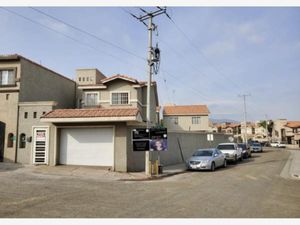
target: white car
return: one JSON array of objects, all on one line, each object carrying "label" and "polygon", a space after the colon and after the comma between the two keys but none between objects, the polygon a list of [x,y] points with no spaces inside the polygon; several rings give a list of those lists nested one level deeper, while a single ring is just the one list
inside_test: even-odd
[{"label": "white car", "polygon": [[232,161],[236,163],[237,163],[238,160],[242,161],[243,160],[242,153],[242,149],[238,147],[239,146],[235,143],[220,143],[217,147],[217,149],[221,151],[225,156],[227,161]]},{"label": "white car", "polygon": [[271,142],[270,145],[272,147],[285,148],[286,146],[284,143],[280,142]]}]

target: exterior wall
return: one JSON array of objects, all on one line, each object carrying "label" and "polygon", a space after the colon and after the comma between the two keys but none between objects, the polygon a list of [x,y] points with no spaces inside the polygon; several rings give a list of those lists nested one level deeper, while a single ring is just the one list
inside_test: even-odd
[{"label": "exterior wall", "polygon": [[[4,138],[3,161],[6,162],[15,162],[15,157],[17,142],[17,128],[18,108],[19,94],[20,84],[19,80],[21,76],[21,67],[19,62],[0,62],[0,69],[16,69],[16,86],[9,87],[5,86],[0,86],[0,122],[4,123],[5,127]],[[13,147],[9,148],[7,147],[8,135],[10,133],[14,134]],[[6,99],[7,97],[8,95],[8,99]]]},{"label": "exterior wall", "polygon": [[278,119],[280,120],[276,120],[273,122],[272,139],[272,140],[277,141],[282,141],[283,137],[280,130],[285,129],[285,124],[286,126],[287,120],[285,119]]},{"label": "exterior wall", "polygon": [[[27,164],[31,164],[33,163],[32,158],[33,154],[32,150],[33,144],[33,129],[32,131],[33,126],[49,126],[52,124],[45,123],[41,123],[39,118],[43,115],[44,111],[46,113],[52,110],[54,106],[49,104],[47,106],[46,104],[42,105],[32,105],[34,104],[23,105],[21,104],[19,108],[19,127],[18,132],[19,138],[18,136],[19,143],[17,147],[17,162],[20,163]],[[26,144],[25,148],[20,148],[20,137],[21,133],[26,135],[26,139],[31,137],[31,143],[26,140]],[[37,111],[37,118],[33,118],[33,113]],[[28,114],[27,120],[24,116],[25,112],[29,113]]]},{"label": "exterior wall", "polygon": [[138,171],[144,171],[145,169],[145,152],[135,152],[133,151],[132,138],[132,129],[140,127],[143,128],[140,126],[136,126],[132,127],[128,126],[127,129],[127,167],[127,171],[137,172]]},{"label": "exterior wall", "polygon": [[[76,82],[80,85],[87,85],[100,84],[102,79],[106,78],[99,70],[95,69],[77,69],[76,72]],[[80,81],[79,79],[80,77]]]},{"label": "exterior wall", "polygon": [[26,60],[21,59],[22,70],[20,94],[20,102],[45,101],[55,101],[58,103],[57,108],[75,108],[75,103],[76,83],[71,80],[32,63]]},{"label": "exterior wall", "polygon": [[[15,157],[17,142],[17,133],[18,103],[19,93],[17,92],[0,92],[0,121],[5,124],[4,142],[3,157],[3,161],[6,162],[13,162],[15,161]],[[10,133],[14,134],[13,147],[7,147],[8,141],[8,134]],[[6,95],[9,94],[9,98],[10,99],[6,100]]]},{"label": "exterior wall", "polygon": [[220,143],[224,143],[229,142],[228,138],[233,136],[231,135],[216,133],[213,134],[215,140],[212,142],[207,141],[207,133],[193,132],[168,132],[168,150],[164,152],[160,152],[160,157],[162,165],[169,165],[181,163],[183,162],[181,155],[180,146],[182,151],[184,162],[192,156],[192,155],[197,149],[206,148],[214,148]]},{"label": "exterior wall", "polygon": [[114,166],[115,171],[123,172],[132,171],[136,171],[142,163],[135,161],[135,164],[128,165],[135,160],[143,160],[138,158],[132,159],[135,157],[132,153],[132,148],[129,148],[131,139],[129,139],[128,132],[128,128],[126,123],[79,123],[81,124],[75,123],[65,124],[57,124],[51,128],[50,136],[51,144],[49,147],[49,153],[50,165],[53,166],[57,165],[59,162],[60,148],[59,150],[60,142],[60,132],[61,128],[84,127],[93,127],[110,126],[114,126]]},{"label": "exterior wall", "polygon": [[[200,119],[200,123],[198,124],[192,124],[192,117],[194,116],[164,116],[163,118],[163,122],[164,126],[168,128],[171,131],[210,131],[211,129],[209,126],[209,120],[208,115],[199,115]],[[178,119],[178,124],[175,124],[174,122],[174,118],[177,117]]]}]

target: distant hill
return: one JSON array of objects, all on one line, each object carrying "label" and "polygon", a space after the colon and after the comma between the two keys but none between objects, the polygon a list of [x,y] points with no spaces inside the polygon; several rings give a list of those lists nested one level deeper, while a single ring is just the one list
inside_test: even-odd
[{"label": "distant hill", "polygon": [[240,121],[238,121],[230,119],[216,119],[210,118],[210,121],[213,123],[240,123]]}]

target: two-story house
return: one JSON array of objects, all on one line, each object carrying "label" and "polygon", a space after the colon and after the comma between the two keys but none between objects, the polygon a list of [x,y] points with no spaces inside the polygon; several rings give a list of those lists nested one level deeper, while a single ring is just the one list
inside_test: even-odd
[{"label": "two-story house", "polygon": [[[77,93],[77,109],[60,109],[54,110],[44,115],[40,120],[55,125],[55,131],[50,138],[56,144],[49,149],[50,165],[55,165],[60,164],[73,165],[104,166],[116,171],[131,171],[144,170],[145,162],[144,152],[133,152],[132,147],[131,133],[133,128],[142,127],[146,127],[146,95],[147,89],[146,82],[141,82],[128,76],[118,75],[107,77],[96,69],[81,69],[76,71]],[[157,125],[156,110],[158,106],[158,98],[156,84],[153,81],[151,91],[151,125]]]},{"label": "two-story house", "polygon": [[206,105],[172,105],[168,106],[164,106],[163,111],[163,125],[170,131],[212,131],[212,129],[209,125],[209,111]]},{"label": "two-story house", "polygon": [[287,122],[285,126],[285,133],[287,140],[287,144],[294,145],[300,147],[300,121],[287,121]]},{"label": "two-story house", "polygon": [[[75,105],[75,97],[76,83],[69,79],[20,55],[1,55],[0,58],[0,161],[11,162],[15,162],[28,164],[36,162],[46,162],[47,158],[46,148],[51,144],[48,139],[44,139],[39,142],[33,138],[33,133],[36,132],[47,137],[52,130],[51,124],[45,124],[40,122],[40,117],[53,109],[62,108],[73,108]],[[35,146],[37,150],[33,155],[32,149]]]}]

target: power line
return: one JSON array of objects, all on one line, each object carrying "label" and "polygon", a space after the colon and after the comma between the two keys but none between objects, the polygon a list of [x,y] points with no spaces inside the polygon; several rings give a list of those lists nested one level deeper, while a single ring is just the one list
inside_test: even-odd
[{"label": "power line", "polygon": [[59,22],[76,30],[95,39],[104,43],[120,50],[124,52],[142,60],[146,61],[146,58],[140,56],[128,50],[117,45],[102,38],[94,34],[73,25],[64,21],[64,20],[58,18],[43,11],[33,7],[28,7],[31,9],[37,12],[54,20]]},{"label": "power line", "polygon": [[125,64],[133,66],[132,65],[139,67],[135,64],[131,63],[128,62],[123,59],[111,54],[101,50],[93,46],[79,40],[71,36],[57,30],[45,25],[34,20],[30,18],[20,14],[12,10],[2,7],[0,7],[2,9],[12,14],[22,18],[32,23],[40,26],[51,31],[63,36],[73,41],[82,46],[88,47],[90,49],[94,51],[99,53],[104,54],[118,60],[119,61]]},{"label": "power line", "polygon": [[240,88],[240,85],[237,84],[232,80],[228,77],[226,76],[212,63],[211,62],[205,55],[201,50],[189,37],[175,22],[168,14],[168,17],[172,23],[181,34],[186,38],[188,42],[193,48],[193,49],[198,50],[197,53],[205,59],[208,64],[209,65],[219,74],[224,78],[230,80],[236,87]]}]

